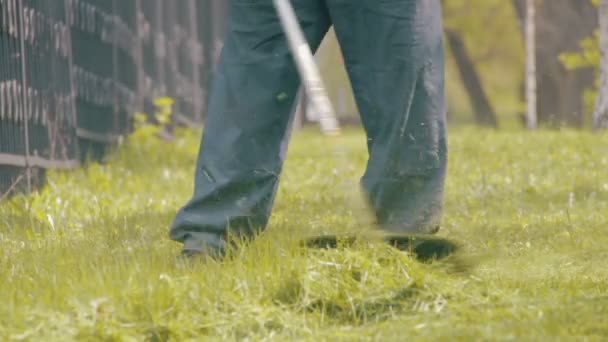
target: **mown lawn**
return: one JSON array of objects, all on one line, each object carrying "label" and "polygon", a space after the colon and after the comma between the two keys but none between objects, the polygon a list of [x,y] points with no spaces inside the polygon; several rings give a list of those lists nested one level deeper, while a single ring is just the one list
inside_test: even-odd
[{"label": "mown lawn", "polygon": [[183,133],[175,143],[161,142],[146,136],[134,138],[114,154],[108,163],[66,173],[51,173],[48,186],[38,194],[16,197],[0,205],[0,340],[46,341],[95,340],[113,341],[216,340],[432,340],[608,340],[608,136],[569,131],[538,132],[508,131],[496,132],[467,128],[453,128],[450,134],[450,162],[444,226],[439,235],[459,241],[464,248],[455,260],[425,264],[380,243],[335,250],[304,250],[296,244],[305,232],[330,232],[356,227],[339,183],[346,177],[356,181],[366,160],[363,137],[359,131],[349,132],[348,139],[353,165],[352,173],[346,176],[333,173],[326,142],[314,130],[295,135],[270,227],[262,236],[221,263],[187,264],[176,259],[180,246],[167,239],[167,228],[175,212],[192,192],[192,175],[199,139],[198,133]]}]

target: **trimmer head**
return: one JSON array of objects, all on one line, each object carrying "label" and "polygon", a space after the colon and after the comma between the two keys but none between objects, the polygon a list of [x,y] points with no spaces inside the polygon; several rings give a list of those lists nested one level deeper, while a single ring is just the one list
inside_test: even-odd
[{"label": "trimmer head", "polygon": [[374,241],[386,243],[399,250],[412,253],[418,260],[425,262],[447,258],[457,252],[461,247],[454,242],[444,238],[429,236],[420,236],[388,235],[380,237],[368,238],[351,235],[321,235],[307,238],[303,243],[305,247],[323,249],[334,249],[342,247],[351,247],[358,242],[374,242]]},{"label": "trimmer head", "polygon": [[[312,52],[299,23],[290,0],[273,0],[274,5],[282,26],[305,90],[311,102],[319,114],[319,121],[321,132],[329,139],[330,145],[334,147],[334,156],[337,168],[341,174],[347,174],[348,168],[348,160],[343,145],[340,141],[341,133],[339,122]],[[366,197],[360,190],[356,184],[349,184],[345,189],[358,222],[360,233],[365,234],[363,241],[381,240],[401,250],[410,250],[420,259],[427,260],[443,258],[455,252],[459,248],[456,244],[448,240],[434,237],[422,236],[378,235],[373,232],[382,233],[375,221],[373,211],[367,202]],[[306,247],[335,248],[340,244],[352,245],[357,239],[356,235],[339,236],[335,235],[328,235],[308,238],[305,243]]]}]

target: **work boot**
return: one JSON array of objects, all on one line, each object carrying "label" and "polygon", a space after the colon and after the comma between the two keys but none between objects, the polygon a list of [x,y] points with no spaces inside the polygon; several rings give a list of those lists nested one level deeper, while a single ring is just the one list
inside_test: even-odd
[{"label": "work boot", "polygon": [[180,258],[187,260],[197,260],[204,261],[208,258],[216,261],[220,261],[226,256],[223,250],[196,249],[182,249],[180,254]]},{"label": "work boot", "polygon": [[191,236],[183,242],[183,248],[179,257],[190,260],[199,259],[204,260],[208,258],[218,261],[223,259],[226,253],[225,248],[225,242],[223,238],[218,237],[207,234],[202,234],[197,237]]}]

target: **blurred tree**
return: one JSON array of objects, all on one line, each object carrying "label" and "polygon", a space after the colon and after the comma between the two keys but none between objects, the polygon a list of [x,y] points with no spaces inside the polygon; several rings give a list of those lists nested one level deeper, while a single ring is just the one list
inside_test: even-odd
[{"label": "blurred tree", "polygon": [[[585,89],[593,84],[593,69],[588,67],[572,70],[566,68],[560,61],[560,55],[565,51],[577,50],[582,39],[591,35],[597,26],[597,19],[596,10],[590,0],[536,0],[537,7],[536,58],[539,62],[537,71],[538,97],[537,109],[539,122],[554,125],[565,124],[580,127],[584,124],[585,103],[584,98]],[[511,0],[518,16],[523,34],[525,25],[525,0]]]},{"label": "blurred tree", "polygon": [[600,69],[600,81],[598,94],[593,115],[593,129],[606,129],[608,125],[608,0],[601,0],[599,4],[599,19],[600,25],[599,36],[601,56]]},{"label": "blurred tree", "polygon": [[[464,72],[467,79],[463,81],[463,63],[456,64],[456,56],[451,49],[449,39],[446,39],[447,49],[447,94],[451,121],[468,121],[472,120],[493,126],[493,120],[498,124],[500,114],[514,113],[520,107],[517,90],[522,78],[521,72],[523,65],[523,47],[518,32],[516,16],[511,5],[503,0],[451,0],[444,3],[444,14],[446,30],[452,32],[459,40],[457,44],[466,55],[459,55],[460,61],[467,60],[473,72]],[[341,52],[331,29],[321,47],[320,58],[322,72],[331,94],[343,94],[345,106],[339,106],[340,101],[336,102],[337,107],[343,107],[343,120],[354,123],[358,121],[357,112],[347,75],[344,70]],[[471,90],[477,88],[479,92],[467,91],[467,84]],[[482,114],[471,117],[472,112]],[[500,108],[493,116],[494,108]],[[500,44],[497,44],[497,37],[500,37]],[[478,81],[471,81],[474,77]]]},{"label": "blurred tree", "polygon": [[584,39],[580,43],[580,51],[563,53],[560,58],[565,67],[571,70],[576,70],[584,68],[595,68],[598,72],[596,74],[596,87],[591,88],[586,90],[586,102],[590,108],[593,107],[592,123],[593,129],[606,129],[608,125],[608,48],[608,40],[607,5],[605,0],[592,0],[593,5],[600,6],[598,13],[600,25],[600,30],[596,30],[593,35]]},{"label": "blurred tree", "polygon": [[460,34],[455,30],[447,29],[446,34],[447,40],[461,79],[464,87],[467,93],[474,112],[475,119],[478,124],[484,126],[498,127],[498,121],[495,113],[489,101],[480,79],[474,63],[471,58],[467,50],[464,42]]},{"label": "blurred tree", "polygon": [[[501,122],[501,126],[511,113],[518,111],[521,105],[517,95],[518,84],[524,79],[522,74],[524,57],[522,38],[518,33],[517,18],[511,4],[502,0],[443,0],[448,60],[447,81],[450,114],[459,118],[451,117],[460,121],[466,112],[467,117],[473,112],[476,123],[491,124]],[[468,103],[464,103],[459,94],[467,98]],[[459,72],[457,76],[453,75],[452,69]]]},{"label": "blurred tree", "polygon": [[[513,114],[522,110],[522,102],[519,95],[519,86],[523,80],[524,58],[524,47],[518,27],[517,16],[511,2],[503,0],[444,0],[444,15],[446,31],[446,50],[447,58],[446,83],[450,118],[451,122],[468,122],[473,121],[491,126],[500,122],[502,126],[509,126],[517,116]],[[344,94],[343,121],[357,123],[358,117],[348,78],[344,70],[341,51],[331,30],[323,43],[319,54],[322,73],[331,94]],[[339,101],[335,101],[337,107]]]},{"label": "blurred tree", "polygon": [[[509,121],[522,123],[509,118],[521,118],[525,110],[525,67],[524,31],[525,25],[525,0],[444,0],[444,14],[446,30],[447,58],[447,89],[450,117],[451,121],[471,121],[492,126],[500,121],[502,126]],[[537,111],[539,124],[583,126],[586,118],[584,113],[590,111],[587,90],[593,86],[594,75],[593,66],[586,65],[574,70],[565,67],[559,57],[566,51],[580,51],[579,41],[592,34],[597,25],[597,16],[591,0],[535,0],[537,5],[536,53],[537,69]],[[347,75],[344,70],[339,46],[331,30],[322,47],[321,67],[331,94],[346,94],[346,104],[343,108],[343,118],[353,122],[357,121],[357,112]]]},{"label": "blurred tree", "polygon": [[537,112],[537,81],[536,66],[537,62],[536,57],[536,0],[526,0],[526,26],[525,30],[526,60],[525,84],[526,88],[525,93],[526,109],[526,125],[528,129],[535,129],[538,123]]},{"label": "blurred tree", "polygon": [[[448,22],[445,29],[448,46],[455,65],[458,71],[459,76],[472,108],[476,123],[483,126],[498,127],[498,120],[489,100],[476,66],[469,52],[462,36],[461,30],[463,22],[453,20]],[[441,0],[445,11],[444,15],[448,18],[458,15],[458,11],[462,9],[464,2],[450,2],[448,6],[446,0]]]}]

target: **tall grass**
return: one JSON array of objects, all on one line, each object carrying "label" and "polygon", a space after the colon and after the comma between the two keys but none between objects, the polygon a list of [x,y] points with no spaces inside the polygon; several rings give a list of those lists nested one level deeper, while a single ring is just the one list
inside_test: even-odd
[{"label": "tall grass", "polygon": [[317,132],[305,131],[294,136],[269,229],[253,242],[233,252],[225,262],[187,263],[177,258],[180,246],[168,240],[168,227],[175,212],[190,196],[199,134],[183,131],[174,143],[161,142],[146,133],[132,138],[115,152],[109,162],[65,173],[52,172],[47,187],[35,194],[13,198],[0,206],[0,340],[62,341],[79,340],[153,341],[180,340],[404,340],[470,339],[603,340],[608,334],[608,136],[569,131],[499,132],[458,127],[450,134],[450,161],[444,227],[439,234],[459,241],[465,246],[460,256],[470,268],[456,268],[449,262],[422,264],[403,253],[381,244],[368,244],[334,250],[307,250],[298,246],[299,237],[308,232],[332,232],[355,224],[336,183],[348,177],[356,181],[366,162],[365,141],[360,131],[349,132],[349,149],[353,162],[352,175],[332,174],[330,156]]}]

